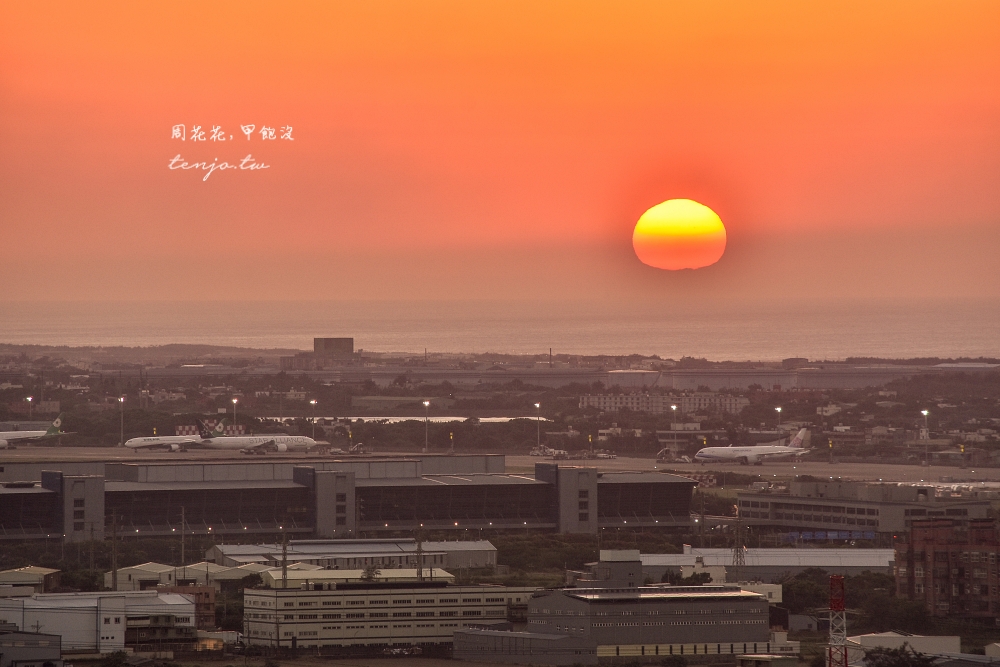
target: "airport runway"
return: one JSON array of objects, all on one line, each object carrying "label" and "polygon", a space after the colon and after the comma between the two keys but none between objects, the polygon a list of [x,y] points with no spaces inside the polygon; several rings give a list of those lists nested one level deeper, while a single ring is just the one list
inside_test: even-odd
[{"label": "airport runway", "polygon": [[[594,466],[603,471],[639,471],[670,470],[683,474],[716,472],[720,476],[727,472],[765,476],[777,479],[789,479],[797,475],[809,475],[821,478],[837,478],[853,480],[875,480],[909,482],[938,482],[947,477],[954,482],[991,481],[1000,482],[1000,468],[968,468],[890,464],[807,462],[773,462],[758,466],[744,466],[736,464],[713,464],[657,463],[654,459],[619,457],[615,459],[577,459],[557,461],[562,465]],[[0,462],[95,461],[177,462],[182,461],[234,461],[253,462],[271,460],[297,460],[332,458],[310,453],[270,453],[263,455],[246,455],[237,451],[193,450],[178,453],[162,452],[140,452],[114,447],[40,447],[22,446],[15,449],[0,450]],[[507,455],[506,461],[507,472],[532,474],[536,463],[553,461],[548,458],[523,455]],[[376,458],[418,456],[417,452],[378,452],[358,458]]]}]

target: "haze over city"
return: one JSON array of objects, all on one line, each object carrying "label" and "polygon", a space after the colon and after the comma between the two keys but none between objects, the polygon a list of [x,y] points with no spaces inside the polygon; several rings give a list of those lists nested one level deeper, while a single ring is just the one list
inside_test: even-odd
[{"label": "haze over city", "polygon": [[1000,667],[1000,98],[1000,4],[995,2],[460,0],[289,0],[0,2],[0,667],[233,667],[447,667],[464,663],[565,667]]}]

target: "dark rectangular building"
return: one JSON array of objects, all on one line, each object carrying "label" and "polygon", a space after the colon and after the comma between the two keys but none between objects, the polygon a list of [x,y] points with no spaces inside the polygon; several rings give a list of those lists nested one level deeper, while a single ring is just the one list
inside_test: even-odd
[{"label": "dark rectangular building", "polygon": [[350,358],[354,353],[354,338],[314,338],[314,354],[318,356],[340,358]]}]

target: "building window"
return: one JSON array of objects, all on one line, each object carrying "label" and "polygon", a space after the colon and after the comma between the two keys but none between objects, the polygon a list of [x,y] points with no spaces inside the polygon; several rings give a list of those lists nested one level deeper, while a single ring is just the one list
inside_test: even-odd
[{"label": "building window", "polygon": [[589,520],[589,513],[585,512],[579,514],[579,521],[582,522],[588,522]]},{"label": "building window", "polygon": [[81,508],[85,507],[85,499],[74,499],[74,508]]},{"label": "building window", "polygon": [[337,503],[345,503],[347,499],[347,494],[345,493],[337,493],[335,499]]},{"label": "building window", "polygon": [[579,490],[578,495],[579,499],[589,499],[589,490]]},{"label": "building window", "polygon": [[589,508],[589,501],[580,501],[578,504],[578,509],[582,511],[583,510],[588,510]]},{"label": "building window", "polygon": [[346,512],[346,505],[337,505],[336,508],[336,513],[339,514],[345,514]]}]

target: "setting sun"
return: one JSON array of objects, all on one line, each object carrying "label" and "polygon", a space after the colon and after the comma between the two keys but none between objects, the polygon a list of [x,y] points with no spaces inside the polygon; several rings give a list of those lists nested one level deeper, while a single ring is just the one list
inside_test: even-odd
[{"label": "setting sun", "polygon": [[636,255],[643,263],[653,267],[668,270],[697,269],[716,263],[723,255],[726,245],[726,229],[718,215],[708,207],[688,199],[672,199],[650,208],[639,218],[633,233],[633,245]]}]

